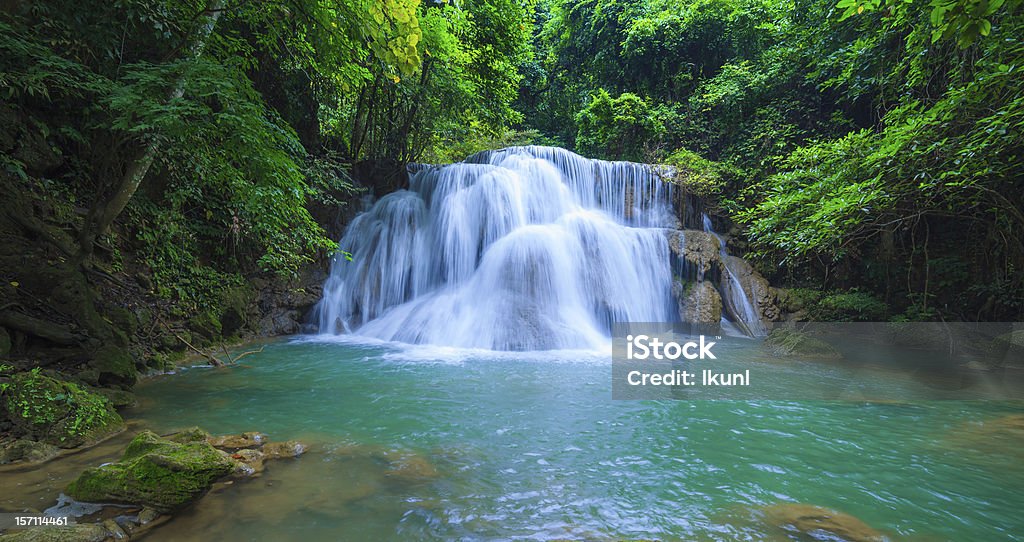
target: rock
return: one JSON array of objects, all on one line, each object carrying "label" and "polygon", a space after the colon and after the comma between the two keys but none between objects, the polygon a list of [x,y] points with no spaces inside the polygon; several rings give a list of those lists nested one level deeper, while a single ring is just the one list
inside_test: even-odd
[{"label": "rock", "polygon": [[673,254],[680,258],[685,263],[687,279],[702,278],[720,265],[720,244],[717,237],[709,233],[698,230],[669,231],[669,246]]},{"label": "rock", "polygon": [[[761,319],[766,322],[778,321],[782,318],[782,313],[777,304],[776,292],[770,286],[767,280],[756,271],[747,261],[735,256],[725,256],[722,264],[727,266],[729,271],[737,280],[744,291],[740,294],[746,296],[750,300]],[[720,286],[724,298],[729,299],[732,295],[731,289],[735,288],[733,281],[722,278]]]},{"label": "rock", "polygon": [[261,433],[257,432],[246,432],[239,435],[231,435],[211,437],[207,440],[211,445],[217,448],[232,450],[247,448],[254,448],[262,446],[267,442],[267,437]]},{"label": "rock", "polygon": [[992,351],[997,360],[1013,365],[1024,365],[1024,329],[1019,329],[996,337],[993,341]]},{"label": "rock", "polygon": [[136,396],[132,392],[120,389],[90,387],[89,391],[100,395],[106,398],[116,408],[132,407],[137,404]]},{"label": "rock", "polygon": [[0,326],[0,357],[5,356],[10,353],[12,345],[11,337],[6,329]]},{"label": "rock", "polygon": [[764,519],[771,525],[813,540],[824,540],[848,542],[884,542],[890,539],[881,532],[873,528],[854,516],[817,506],[793,503],[783,503],[768,506],[763,509]]},{"label": "rock", "polygon": [[209,433],[198,427],[193,426],[189,428],[164,437],[174,442],[180,443],[203,442],[208,441],[211,437]]},{"label": "rock", "polygon": [[795,358],[825,360],[834,360],[841,359],[842,355],[829,343],[793,328],[780,326],[773,329],[763,343],[764,347],[777,356]]},{"label": "rock", "polygon": [[251,476],[260,474],[265,470],[264,462],[265,456],[261,450],[245,448],[229,455],[234,460],[238,463],[234,471],[234,475],[247,476]]},{"label": "rock", "polygon": [[388,462],[388,468],[384,473],[387,477],[408,483],[412,483],[426,480],[434,478],[438,476],[438,472],[432,463],[421,456],[410,453],[400,453],[390,452],[385,455]]},{"label": "rock", "polygon": [[682,321],[687,323],[716,325],[720,323],[722,314],[722,300],[719,293],[710,282],[704,281],[690,283],[685,286],[679,283],[675,284],[673,289],[679,304],[679,314]]},{"label": "rock", "polygon": [[3,405],[16,430],[36,440],[64,448],[72,448],[85,444],[90,444],[123,430],[125,424],[106,398],[86,391],[76,384],[60,381],[41,374],[37,371],[19,373],[13,376],[3,397]]},{"label": "rock", "polygon": [[993,454],[1001,454],[1009,457],[1020,458],[1024,457],[1024,414],[1009,414],[1000,417],[980,422],[970,422],[961,425],[951,432],[949,440],[958,447],[976,450],[985,456]]},{"label": "rock", "polygon": [[7,444],[0,449],[0,464],[5,464],[17,461],[24,461],[28,463],[43,463],[57,456],[60,451],[57,447],[46,443],[25,439],[20,439]]},{"label": "rock", "polygon": [[98,382],[102,387],[115,386],[129,388],[137,382],[137,373],[134,361],[126,349],[113,345],[104,345],[94,352],[89,365],[99,372]]},{"label": "rock", "polygon": [[135,437],[128,446],[121,460],[115,463],[88,469],[67,487],[66,493],[74,499],[89,502],[106,502],[144,505],[160,512],[170,512],[186,505],[202,496],[218,478],[228,475],[235,470],[235,463],[207,442],[192,442],[181,443],[162,438],[149,431],[144,431]]},{"label": "rock", "polygon": [[0,536],[0,542],[102,542],[114,536],[103,524],[84,523],[71,526],[63,527],[32,528]]},{"label": "rock", "polygon": [[146,525],[158,519],[162,515],[157,511],[149,507],[145,507],[138,513],[137,520],[140,525]]},{"label": "rock", "polygon": [[296,441],[286,441],[284,442],[269,443],[263,446],[262,452],[267,459],[291,458],[299,456],[306,451],[306,446]]}]

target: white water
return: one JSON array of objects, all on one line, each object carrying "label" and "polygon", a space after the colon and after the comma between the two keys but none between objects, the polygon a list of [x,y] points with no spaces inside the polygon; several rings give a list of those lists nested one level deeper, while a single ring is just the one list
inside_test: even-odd
[{"label": "white water", "polygon": [[662,181],[654,167],[635,163],[589,160],[562,149],[547,147],[517,147],[473,155],[463,163],[420,169],[412,174],[409,189],[386,195],[352,222],[339,244],[353,255],[351,261],[336,257],[316,312],[321,334],[346,332],[389,341],[496,350],[602,349],[608,345],[612,322],[671,322],[680,318],[671,293],[672,274],[665,228],[680,228],[672,208],[672,185]]},{"label": "white water", "polygon": [[751,300],[750,292],[746,292],[736,274],[730,267],[725,241],[713,230],[710,218],[706,214],[702,216],[704,229],[708,233],[715,236],[719,243],[723,274],[722,281],[730,281],[730,288],[720,288],[721,292],[728,293],[723,298],[727,311],[734,316],[735,324],[741,328],[745,334],[757,337],[767,336],[767,328],[758,313]]}]

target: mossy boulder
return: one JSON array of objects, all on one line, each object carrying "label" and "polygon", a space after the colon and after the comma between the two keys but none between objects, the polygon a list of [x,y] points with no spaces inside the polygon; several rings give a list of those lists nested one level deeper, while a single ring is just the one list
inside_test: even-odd
[{"label": "mossy boulder", "polygon": [[790,327],[775,327],[770,333],[763,343],[766,349],[777,356],[806,359],[829,360],[841,359],[842,355],[829,343],[806,333]]},{"label": "mossy boulder", "polygon": [[96,350],[93,354],[89,365],[98,372],[98,384],[107,387],[112,386],[129,387],[135,384],[137,380],[137,373],[134,361],[130,353],[124,348],[113,345],[104,345]]},{"label": "mossy boulder", "polygon": [[181,508],[205,494],[216,480],[233,472],[236,463],[204,440],[198,441],[188,438],[183,442],[162,438],[149,431],[144,431],[132,440],[119,462],[88,469],[65,489],[68,495],[79,501],[136,504],[144,505],[161,512],[168,512]]},{"label": "mossy boulder", "polygon": [[89,392],[72,383],[60,381],[44,375],[37,371],[17,373],[7,382],[3,392],[3,406],[16,431],[32,439],[64,448],[71,448],[95,442],[124,429],[124,422],[106,398]]}]

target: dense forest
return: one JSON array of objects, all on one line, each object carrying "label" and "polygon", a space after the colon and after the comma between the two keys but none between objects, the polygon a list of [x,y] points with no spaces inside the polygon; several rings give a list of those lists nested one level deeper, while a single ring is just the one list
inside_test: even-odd
[{"label": "dense forest", "polygon": [[[811,307],[810,318],[877,320],[1016,320],[1024,310],[1024,188],[1022,184],[1024,17],[1017,0],[857,1],[667,0],[479,0],[419,2],[415,0],[124,1],[34,2],[7,0],[0,18],[0,156],[5,197],[3,266],[4,326],[59,345],[78,344],[77,331],[123,347],[145,327],[148,340],[184,348],[237,333],[246,311],[227,314],[225,307],[248,304],[266,284],[291,280],[311,264],[345,249],[331,225],[339,205],[357,206],[362,171],[386,177],[414,162],[450,163],[482,149],[525,144],[561,146],[593,158],[671,164],[684,173],[674,181],[701,197],[734,251],[751,260],[796,303]],[[161,313],[118,317],[117,296],[141,295]],[[165,323],[188,320],[188,330]]]}]

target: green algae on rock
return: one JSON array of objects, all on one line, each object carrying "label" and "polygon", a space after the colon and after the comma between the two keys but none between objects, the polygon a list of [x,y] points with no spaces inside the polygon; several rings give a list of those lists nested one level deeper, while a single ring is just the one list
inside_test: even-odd
[{"label": "green algae on rock", "polygon": [[235,468],[235,462],[206,442],[188,439],[183,443],[163,438],[149,431],[144,431],[134,438],[127,448],[121,460],[115,463],[88,469],[66,489],[67,494],[80,501],[141,504],[162,512],[169,512],[184,506],[204,494],[218,478],[230,474]]},{"label": "green algae on rock", "polygon": [[829,343],[805,333],[789,327],[775,327],[764,341],[764,347],[777,356],[807,359],[832,360],[842,359],[842,355]]},{"label": "green algae on rock", "polygon": [[96,442],[124,429],[124,422],[105,397],[87,391],[73,383],[60,381],[42,374],[38,370],[14,374],[3,386],[3,407],[16,430],[29,438],[64,448],[71,448]]}]

